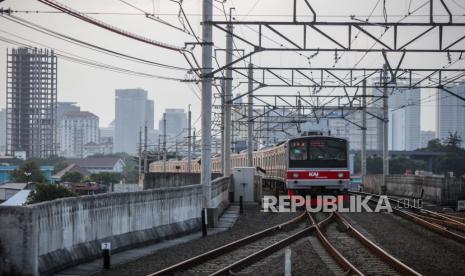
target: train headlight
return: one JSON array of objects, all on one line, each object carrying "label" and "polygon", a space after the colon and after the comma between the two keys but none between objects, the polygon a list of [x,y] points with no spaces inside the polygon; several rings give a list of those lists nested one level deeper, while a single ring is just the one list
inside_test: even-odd
[{"label": "train headlight", "polygon": [[296,173],[296,172],[292,174],[292,177],[295,178],[299,178],[299,173]]},{"label": "train headlight", "polygon": [[340,173],[339,172],[337,176],[339,177],[337,178],[343,178],[344,174],[341,172]]}]

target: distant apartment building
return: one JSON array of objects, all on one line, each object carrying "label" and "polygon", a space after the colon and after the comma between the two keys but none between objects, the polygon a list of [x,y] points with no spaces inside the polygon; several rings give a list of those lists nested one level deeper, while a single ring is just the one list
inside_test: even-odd
[{"label": "distant apartment building", "polygon": [[[442,90],[438,89],[436,97],[436,137],[442,141],[448,137],[449,133],[456,133],[462,138],[462,147],[465,147],[465,102],[462,100]],[[448,90],[462,97],[465,97],[465,83],[460,83],[451,87],[447,87]]]},{"label": "distant apartment building", "polygon": [[187,144],[183,142],[186,141],[187,133],[187,114],[184,109],[166,109],[164,114],[159,122],[159,130],[158,134],[162,136],[164,135],[164,117],[166,121],[166,135],[168,151],[173,151],[183,152],[187,149],[185,147]]},{"label": "distant apartment building", "polygon": [[113,153],[113,145],[112,143],[104,142],[99,143],[93,142],[88,142],[90,143],[86,143],[83,147],[83,156],[84,158],[95,155],[107,155]]},{"label": "distant apartment building", "polygon": [[125,152],[129,154],[135,154],[138,152],[139,136],[139,132],[146,124],[149,131],[153,130],[154,126],[154,102],[147,99],[147,91],[142,89],[117,89],[115,92],[115,118],[114,141],[113,152]]},{"label": "distant apartment building", "polygon": [[434,131],[421,131],[420,138],[420,148],[426,148],[428,146],[428,142],[436,138],[434,137],[436,136]]},{"label": "distant apartment building", "polygon": [[111,143],[113,146],[114,141],[115,129],[115,123],[113,120],[109,125],[108,127],[100,127],[100,143]]},{"label": "distant apartment building", "polygon": [[[362,146],[362,129],[361,129],[363,117],[363,113],[361,112],[355,112],[347,115],[346,119],[338,118],[331,118],[329,121],[329,127],[332,136],[348,139],[351,150],[361,150]],[[366,150],[380,150],[382,144],[380,132],[382,131],[382,121],[371,115],[367,114],[366,117],[367,122],[366,123],[367,130],[366,131]],[[377,107],[368,107],[366,111],[379,117],[381,112],[381,110]]]},{"label": "distant apartment building", "polygon": [[62,121],[62,131],[61,152],[62,156],[69,158],[81,158],[85,157],[84,146],[90,142],[99,143],[99,118],[95,115],[86,111],[81,111],[77,112],[69,112],[64,115]]},{"label": "distant apartment building", "polygon": [[7,116],[6,123],[6,139],[7,143],[6,148],[6,153],[12,156],[19,152],[24,153],[27,158],[33,157],[44,158],[57,153],[57,135],[56,131],[57,127],[56,117],[57,87],[57,59],[53,51],[42,49],[37,49],[20,48],[7,50],[6,109]]},{"label": "distant apartment building", "polygon": [[[420,118],[421,114],[421,91],[419,88],[413,89],[402,89],[402,90],[389,87],[388,90],[389,95],[388,102],[389,109],[388,114],[388,146],[389,150],[404,150],[409,151],[414,150],[420,147],[420,126],[421,122]],[[378,149],[382,149],[383,139],[383,125],[380,119],[380,124],[378,128]],[[372,106],[379,109],[378,115],[382,118],[383,116],[383,111],[382,109],[383,101],[380,100]],[[383,95],[382,88],[375,88],[368,94],[375,96],[379,96]]]},{"label": "distant apartment building", "polygon": [[0,155],[4,155],[6,151],[6,110],[4,109],[0,109]]},{"label": "distant apartment building", "polygon": [[409,151],[417,149],[420,147],[421,107],[420,105],[421,99],[420,87],[415,89],[403,90],[395,90],[389,97],[389,150],[396,150]]},{"label": "distant apartment building", "polygon": [[78,103],[72,102],[57,102],[57,135],[58,147],[60,150],[60,155],[61,153],[61,142],[63,138],[62,135],[63,132],[62,127],[63,129],[62,121],[65,114],[69,112],[78,112],[80,111],[80,107],[76,105]]}]

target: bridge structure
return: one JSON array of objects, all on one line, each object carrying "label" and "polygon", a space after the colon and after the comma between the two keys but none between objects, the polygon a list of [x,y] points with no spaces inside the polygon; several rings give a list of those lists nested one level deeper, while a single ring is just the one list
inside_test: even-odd
[{"label": "bridge structure", "polygon": [[[431,158],[439,154],[430,152],[388,152],[388,97],[394,89],[406,90],[416,88],[438,89],[445,94],[465,100],[447,87],[465,79],[465,69],[455,66],[455,60],[445,64],[431,62],[428,66],[404,62],[412,56],[428,58],[454,55],[459,61],[465,49],[465,33],[452,31],[465,28],[465,23],[456,19],[444,1],[428,0],[429,18],[425,21],[378,21],[364,20],[354,17],[349,21],[320,21],[317,13],[308,0],[292,0],[293,14],[285,21],[233,21],[232,10],[227,21],[212,20],[213,0],[202,0],[202,38],[198,41],[185,43],[201,49],[201,64],[194,55],[183,54],[197,77],[193,81],[202,83],[201,146],[200,173],[192,175],[191,164],[186,176],[180,173],[157,175],[153,180],[165,177],[165,182],[138,192],[111,194],[64,199],[27,206],[0,206],[0,232],[1,250],[9,256],[8,260],[0,259],[0,272],[11,273],[18,271],[28,275],[51,274],[65,267],[98,257],[101,242],[111,242],[116,251],[199,230],[202,225],[201,215],[206,213],[212,223],[229,203],[231,188],[231,163],[233,124],[247,125],[247,166],[252,166],[255,121],[259,119],[274,122],[271,113],[280,116],[282,125],[295,128],[310,120],[341,118],[359,127],[362,135],[362,174],[366,175],[366,155],[379,153],[383,158],[383,176],[370,180],[373,189],[385,194],[390,182],[400,181],[389,177],[389,155],[407,155],[422,158]],[[373,117],[383,122],[383,149],[372,153],[366,149],[367,117]],[[417,192],[421,185],[428,186],[427,195],[441,202],[444,197],[433,197],[448,184],[446,180],[429,179],[418,181],[414,176],[405,180],[406,187]],[[222,176],[212,175],[212,130],[216,122],[222,137]],[[276,53],[292,54],[308,61],[308,66],[268,64],[262,60],[271,60]],[[361,54],[371,58],[376,65],[366,66],[340,67],[341,56]],[[218,95],[222,102],[218,120],[214,120],[213,88],[218,88]],[[311,62],[319,56],[327,59],[326,66],[313,67]],[[220,47],[223,43],[213,40],[213,31],[225,35],[225,47]],[[362,122],[353,122],[347,116],[355,112],[362,112]],[[372,113],[368,107],[379,103],[383,111],[382,115]],[[371,41],[371,46],[354,43],[357,38],[362,36]],[[242,98],[246,98],[245,109],[234,110],[234,106]],[[235,32],[239,28],[251,30],[248,34]],[[241,93],[233,98],[233,85]],[[447,18],[437,16],[438,11],[446,12]],[[233,122],[233,112],[242,116]],[[377,89],[381,93],[368,93],[368,89]],[[431,42],[426,44],[422,39],[428,36]],[[296,89],[306,89],[309,93],[302,93]],[[302,11],[307,12],[304,20],[301,15]],[[279,109],[287,112],[276,114]],[[59,9],[67,10],[60,4]]]}]

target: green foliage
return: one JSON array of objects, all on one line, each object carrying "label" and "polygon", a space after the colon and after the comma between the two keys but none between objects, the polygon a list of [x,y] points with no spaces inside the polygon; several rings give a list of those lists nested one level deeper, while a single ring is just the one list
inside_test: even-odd
[{"label": "green foliage", "polygon": [[[404,174],[408,170],[413,172],[416,170],[425,170],[426,166],[425,162],[421,160],[418,160],[402,156],[398,157],[392,158],[389,161],[389,168],[390,174]],[[367,174],[383,174],[383,162],[382,157],[375,156],[367,157]],[[355,172],[361,172],[360,163],[360,157],[358,154],[354,159],[355,165],[354,163],[354,168]]]},{"label": "green foliage", "polygon": [[[31,160],[27,160],[23,162],[22,162],[18,169],[17,169],[12,172],[11,173],[12,181],[17,182],[34,182],[38,183],[45,182],[47,181],[45,177],[40,170],[39,166],[38,165],[35,161]],[[30,174],[29,176],[26,174]]]},{"label": "green foliage", "polygon": [[90,177],[93,182],[96,182],[102,184],[118,183],[121,179],[121,174],[117,173],[102,172],[100,173],[91,174]]},{"label": "green foliage", "polygon": [[78,172],[66,172],[61,179],[62,182],[66,182],[79,183],[82,179],[82,174]]},{"label": "green foliage", "polygon": [[37,184],[35,188],[29,195],[26,204],[32,204],[41,202],[48,201],[60,198],[71,197],[77,196],[77,194],[65,187],[60,185],[48,184]]}]

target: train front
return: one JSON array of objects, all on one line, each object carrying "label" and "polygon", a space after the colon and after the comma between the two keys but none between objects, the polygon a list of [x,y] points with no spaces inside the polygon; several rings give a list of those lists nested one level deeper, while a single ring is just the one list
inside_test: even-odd
[{"label": "train front", "polygon": [[350,181],[350,172],[348,168],[348,144],[347,140],[339,138],[326,136],[309,136],[307,137],[302,137],[289,140],[288,145],[288,157],[286,185],[288,190],[288,195],[303,195],[321,193],[345,191],[348,189]]}]

